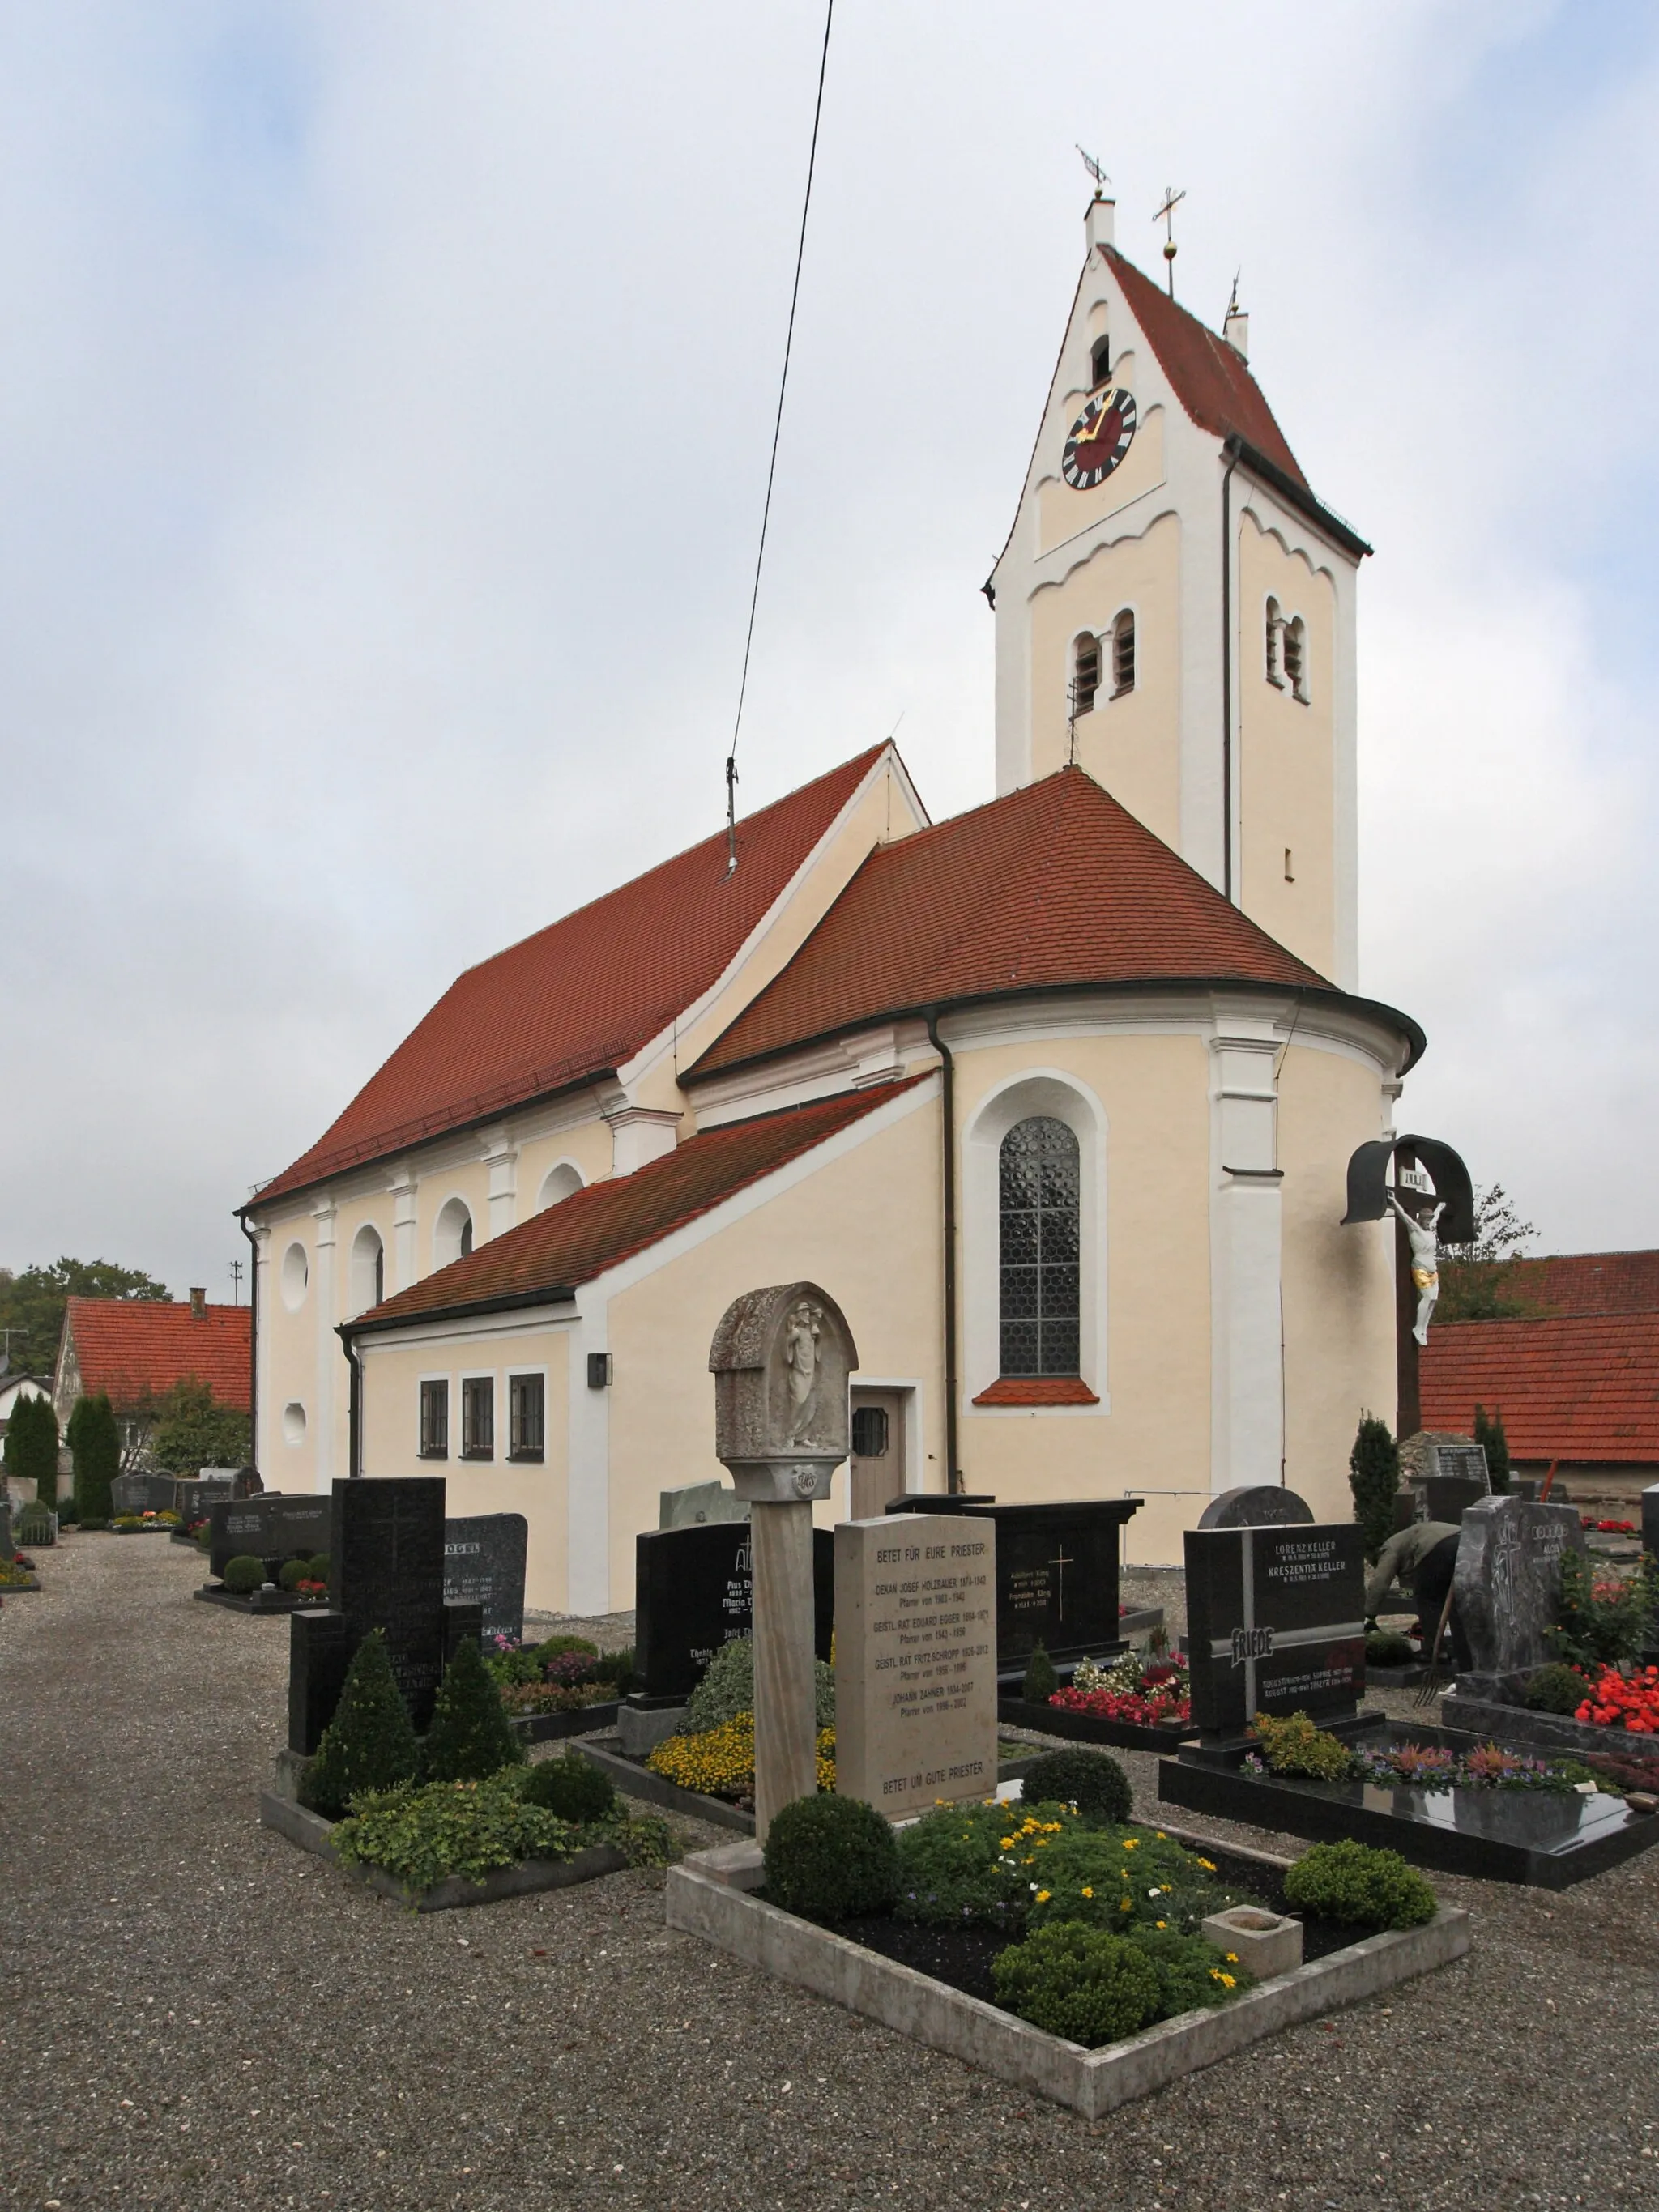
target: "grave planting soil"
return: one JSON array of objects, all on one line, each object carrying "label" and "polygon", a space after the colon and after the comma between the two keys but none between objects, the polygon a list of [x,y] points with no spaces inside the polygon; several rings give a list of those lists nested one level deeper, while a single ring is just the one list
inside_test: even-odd
[{"label": "grave planting soil", "polygon": [[[1659,1851],[1558,1895],[1439,1876],[1441,1895],[1475,1916],[1468,1957],[1346,2012],[1289,2030],[1095,2124],[732,1960],[665,1924],[662,1878],[635,1872],[456,1915],[403,1912],[257,1826],[257,1798],[284,1730],[287,1635],[190,1597],[202,1568],[189,1549],[74,1534],[40,1558],[43,1591],[0,1606],[0,1840],[9,1941],[0,1949],[0,2203],[6,2212],[1555,2212],[1659,2202],[1659,2112],[1653,2096],[1653,2022],[1659,2018]],[[1159,1824],[1155,1756],[1122,1752],[1142,1818]],[[1218,1827],[1217,1839],[1294,1854],[1295,1840]],[[683,1823],[693,1846],[731,1842],[731,1832]]]}]

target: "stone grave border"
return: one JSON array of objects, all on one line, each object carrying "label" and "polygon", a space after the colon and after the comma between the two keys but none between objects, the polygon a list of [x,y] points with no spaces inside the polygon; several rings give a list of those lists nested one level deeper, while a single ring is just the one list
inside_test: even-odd
[{"label": "stone grave border", "polygon": [[209,1584],[200,1587],[191,1594],[198,1601],[242,1614],[285,1618],[299,1611],[319,1611],[326,1609],[325,1603],[307,1602],[298,1598],[293,1592],[262,1590],[245,1595],[225,1590],[222,1586]]},{"label": "stone grave border", "polygon": [[[1443,1906],[1425,1928],[1381,1934],[1261,1984],[1224,2008],[1182,2014],[1115,2045],[1092,2051],[1049,2034],[1009,2014],[750,1895],[763,1879],[760,1850],[752,1841],[696,1854],[668,1870],[665,1911],[665,1923],[755,1966],[1092,2119],[1219,2061],[1285,2027],[1366,1999],[1464,1955],[1470,1945],[1469,1914]],[[1231,1844],[1215,1847],[1283,1871],[1291,1862]],[[1166,1827],[1164,1833],[1201,1847],[1207,1839]]]},{"label": "stone grave border", "polygon": [[509,1724],[523,1742],[532,1744],[609,1730],[616,1726],[618,1700],[611,1700],[563,1712],[508,1716]]},{"label": "stone grave border", "polygon": [[1454,1691],[1441,1701],[1441,1726],[1481,1741],[1513,1739],[1512,1747],[1559,1753],[1625,1753],[1659,1763],[1659,1736],[1578,1722],[1572,1717],[1459,1695]]},{"label": "stone grave border", "polygon": [[[421,1913],[485,1905],[507,1899],[572,1886],[626,1869],[628,1861],[615,1845],[601,1844],[589,1847],[568,1861],[527,1860],[493,1871],[478,1883],[459,1876],[447,1877],[423,1890],[413,1893],[384,1869],[350,1867],[339,1869],[379,1893]],[[334,1865],[333,1824],[289,1799],[262,1790],[259,1800],[259,1823],[303,1849]]]},{"label": "stone grave border", "polygon": [[1158,1726],[1112,1719],[1108,1717],[1029,1702],[1021,1698],[1006,1696],[999,1699],[998,1723],[1088,1744],[1111,1747],[1170,1752],[1198,1735],[1197,1723],[1190,1722]]}]

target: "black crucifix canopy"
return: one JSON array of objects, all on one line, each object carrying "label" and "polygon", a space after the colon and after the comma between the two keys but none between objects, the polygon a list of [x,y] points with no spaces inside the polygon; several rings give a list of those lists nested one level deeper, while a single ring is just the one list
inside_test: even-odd
[{"label": "black crucifix canopy", "polygon": [[1473,1187],[1468,1171],[1458,1152],[1443,1141],[1418,1135],[1405,1135],[1391,1140],[1372,1140],[1358,1146],[1350,1158],[1347,1170],[1347,1208],[1343,1224],[1382,1218],[1389,1211],[1388,1170],[1398,1153],[1406,1152],[1427,1170],[1434,1184],[1434,1196],[1445,1208],[1437,1231],[1442,1243],[1465,1243],[1473,1240],[1475,1231]]}]

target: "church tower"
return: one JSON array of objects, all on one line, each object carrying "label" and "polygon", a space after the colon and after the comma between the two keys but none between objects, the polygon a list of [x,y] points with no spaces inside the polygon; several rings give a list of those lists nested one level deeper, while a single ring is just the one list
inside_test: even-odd
[{"label": "church tower", "polygon": [[1086,215],[1087,254],[1012,528],[987,587],[996,617],[997,787],[1002,794],[1075,762],[1279,941],[1344,989],[1357,987],[1356,581],[1365,542],[1315,496],[1248,367],[1248,317],[1233,307],[1218,337],[1115,250],[1113,202],[1097,196]]}]

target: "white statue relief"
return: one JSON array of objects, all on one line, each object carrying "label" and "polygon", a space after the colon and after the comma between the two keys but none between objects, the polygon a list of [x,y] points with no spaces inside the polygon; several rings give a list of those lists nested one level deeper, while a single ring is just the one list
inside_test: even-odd
[{"label": "white statue relief", "polygon": [[1443,1201],[1436,1204],[1426,1222],[1419,1219],[1401,1206],[1396,1194],[1389,1193],[1390,1203],[1406,1229],[1412,1254],[1411,1278],[1419,1295],[1418,1310],[1413,1334],[1419,1345],[1426,1345],[1430,1322],[1439,1294],[1437,1224],[1445,1209]]},{"label": "white statue relief", "polygon": [[819,1342],[823,1323],[823,1310],[808,1301],[800,1302],[791,1310],[785,1321],[784,1359],[787,1370],[791,1413],[790,1439],[793,1443],[805,1442],[810,1425],[819,1364]]}]

